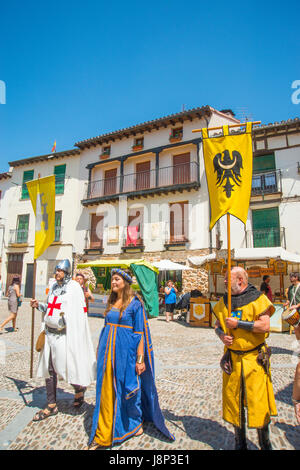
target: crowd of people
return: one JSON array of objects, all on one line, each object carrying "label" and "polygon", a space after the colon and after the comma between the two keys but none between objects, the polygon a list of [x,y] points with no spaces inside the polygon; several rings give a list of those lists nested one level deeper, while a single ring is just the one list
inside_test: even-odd
[{"label": "crowd of people", "polygon": [[[151,421],[171,441],[176,440],[166,426],[160,407],[155,381],[153,349],[148,321],[142,298],[131,289],[133,279],[129,273],[121,269],[111,269],[111,289],[104,315],[105,319],[95,355],[90,333],[87,315],[87,301],[94,301],[93,294],[87,286],[85,276],[79,272],[72,280],[70,261],[64,260],[57,264],[55,271],[55,281],[51,286],[45,303],[32,298],[31,306],[41,311],[43,315],[39,345],[42,340],[36,376],[45,378],[46,384],[47,406],[34,415],[33,421],[38,422],[58,413],[56,394],[58,377],[74,387],[74,408],[78,409],[82,406],[87,387],[96,379],[96,399],[90,436],[86,449],[93,450],[118,444],[131,437],[143,434],[143,421]],[[226,292],[212,309],[216,317],[215,332],[224,345],[224,354],[220,363],[223,373],[222,403],[224,420],[232,424],[235,436],[235,450],[247,450],[246,428],[257,428],[259,444],[262,450],[272,450],[269,432],[270,417],[277,415],[270,365],[271,351],[266,342],[270,329],[270,317],[276,312],[272,302],[272,293],[269,276],[264,276],[260,290],[249,284],[247,272],[240,266],[231,269],[231,313],[228,313],[227,275],[224,280]],[[0,329],[11,320],[15,331],[20,291],[20,277],[14,277],[8,289],[8,301],[10,316],[1,324]],[[285,308],[300,310],[300,273],[291,273]],[[172,281],[168,281],[164,289],[167,321],[173,320],[177,289]],[[298,424],[300,424],[300,364],[296,367],[292,399]],[[295,324],[296,339],[300,340],[300,325]]]}]

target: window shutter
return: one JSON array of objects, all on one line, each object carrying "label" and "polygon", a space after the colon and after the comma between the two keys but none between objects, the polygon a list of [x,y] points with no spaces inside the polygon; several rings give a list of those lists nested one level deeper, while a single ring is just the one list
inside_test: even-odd
[{"label": "window shutter", "polygon": [[62,211],[58,211],[56,212],[55,213],[55,242],[56,242],[60,241],[61,229],[61,223],[62,215]]},{"label": "window shutter", "polygon": [[276,169],[275,162],[275,155],[273,154],[267,154],[269,155],[265,155],[254,157],[253,162],[253,172],[262,172],[266,171],[275,170]]},{"label": "window shutter", "polygon": [[54,168],[55,182],[55,193],[58,194],[63,194],[64,192],[65,175],[66,169],[66,164],[62,164],[64,165],[55,166]]},{"label": "window shutter", "polygon": [[29,193],[27,187],[26,182],[33,180],[34,174],[34,170],[30,170],[28,171],[24,171],[23,175],[22,192],[21,199],[29,199]]},{"label": "window shutter", "polygon": [[280,227],[278,207],[273,208],[257,210],[252,211],[253,240],[254,247],[271,247],[280,246]]}]

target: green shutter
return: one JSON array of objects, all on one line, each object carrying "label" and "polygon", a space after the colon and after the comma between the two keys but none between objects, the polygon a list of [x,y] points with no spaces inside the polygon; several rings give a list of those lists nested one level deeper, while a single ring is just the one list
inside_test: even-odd
[{"label": "green shutter", "polygon": [[253,242],[253,247],[272,247],[281,246],[280,239],[280,228],[278,207],[266,209],[257,210],[253,210],[252,213]]},{"label": "green shutter", "polygon": [[54,168],[55,182],[55,193],[58,194],[63,194],[64,192],[65,173],[66,171],[66,164],[62,164],[64,165],[55,166]]},{"label": "green shutter", "polygon": [[55,213],[55,240],[53,241],[57,242],[60,241],[61,231],[61,227],[62,211],[58,211],[56,212]]},{"label": "green shutter", "polygon": [[33,180],[34,174],[34,170],[30,170],[28,171],[24,171],[23,175],[22,192],[21,199],[29,199],[29,195],[27,187],[26,182]]},{"label": "green shutter", "polygon": [[253,162],[253,172],[264,172],[277,169],[276,168],[275,163],[275,155],[273,154],[269,154],[267,155],[263,155],[254,157]]},{"label": "green shutter", "polygon": [[28,240],[29,217],[29,214],[25,214],[27,215],[19,215],[18,220],[17,235],[16,239],[17,243],[26,243]]}]

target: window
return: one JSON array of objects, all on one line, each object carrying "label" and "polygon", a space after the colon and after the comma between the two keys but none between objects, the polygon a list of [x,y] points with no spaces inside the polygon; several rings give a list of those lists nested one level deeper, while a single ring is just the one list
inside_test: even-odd
[{"label": "window", "polygon": [[274,247],[281,246],[280,234],[280,230],[279,215],[278,207],[273,208],[254,210],[252,212],[253,243],[253,247]]},{"label": "window", "polygon": [[66,168],[66,164],[62,164],[64,165],[55,166],[54,168],[55,182],[55,194],[63,194],[64,192],[65,176]]},{"label": "window", "polygon": [[253,162],[253,167],[252,190],[252,195],[255,195],[269,193],[273,193],[278,191],[277,176],[276,171],[275,160],[275,156],[272,152],[272,154],[263,155],[254,157]]},{"label": "window", "polygon": [[34,170],[27,170],[29,171],[24,171],[23,175],[22,190],[21,199],[29,199],[29,193],[27,187],[26,182],[33,180],[34,174]]},{"label": "window", "polygon": [[128,216],[128,225],[126,231],[126,239],[125,246],[139,246],[143,245],[143,208],[137,209],[129,209]]},{"label": "window", "polygon": [[173,184],[181,184],[190,183],[190,155],[188,152],[187,154],[177,155],[173,157]]},{"label": "window", "polygon": [[110,155],[111,151],[111,147],[110,146],[106,146],[104,147],[103,148],[102,155]]},{"label": "window", "polygon": [[179,128],[171,129],[170,136],[170,140],[174,139],[178,139],[181,140],[183,136],[183,127],[181,127]]},{"label": "window", "polygon": [[144,138],[142,137],[138,137],[140,138],[136,138],[134,141],[134,147],[143,147],[144,145]]},{"label": "window", "polygon": [[104,196],[107,195],[111,195],[116,194],[117,180],[117,169],[113,169],[111,170],[107,170],[105,171],[104,180]]},{"label": "window", "polygon": [[175,203],[170,203],[170,243],[177,243],[184,242],[188,241],[188,202],[179,202]]},{"label": "window", "polygon": [[150,187],[150,161],[146,161],[148,162],[138,163],[136,165],[136,190],[140,190],[149,189]]},{"label": "window", "polygon": [[253,162],[253,171],[254,173],[271,171],[276,169],[275,162],[275,155],[273,154],[269,154],[267,155],[263,155],[254,157]]},{"label": "window", "polygon": [[16,243],[27,243],[28,239],[29,219],[29,214],[24,214],[26,215],[20,215],[18,216],[17,227],[15,242]]},{"label": "window", "polygon": [[91,249],[102,248],[103,242],[103,232],[104,216],[102,215],[91,214],[91,221],[90,240],[90,244],[89,248]]},{"label": "window", "polygon": [[54,241],[57,242],[59,242],[61,237],[61,225],[62,215],[62,211],[59,211],[55,212],[55,237]]}]

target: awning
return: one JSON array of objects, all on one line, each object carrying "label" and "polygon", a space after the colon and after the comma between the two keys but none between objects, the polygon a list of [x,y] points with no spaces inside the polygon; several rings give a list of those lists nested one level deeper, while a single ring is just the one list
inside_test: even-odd
[{"label": "awning", "polygon": [[244,248],[234,249],[234,260],[259,260],[275,258],[273,259],[279,259],[293,263],[300,263],[300,255],[292,252],[288,252],[288,251],[280,247],[269,247],[265,248]]},{"label": "awning", "polygon": [[199,267],[200,266],[211,260],[217,259],[216,258],[216,254],[214,253],[211,254],[203,256],[200,256],[188,257],[188,261],[195,266]]},{"label": "awning", "polygon": [[189,267],[178,263],[176,263],[166,259],[167,260],[162,260],[157,262],[153,262],[152,265],[156,267],[159,271],[164,271],[168,270],[172,271],[177,270],[188,270],[193,269]]}]

